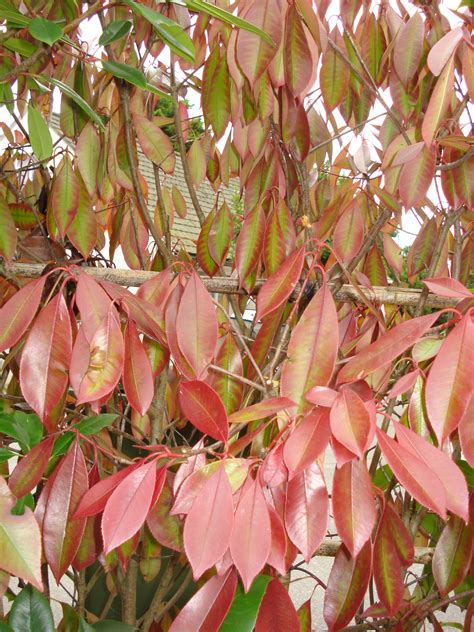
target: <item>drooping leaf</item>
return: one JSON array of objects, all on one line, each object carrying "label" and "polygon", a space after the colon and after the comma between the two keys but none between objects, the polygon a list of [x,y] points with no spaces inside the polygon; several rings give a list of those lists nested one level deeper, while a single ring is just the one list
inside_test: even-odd
[{"label": "drooping leaf", "polygon": [[247,277],[255,268],[261,255],[265,230],[265,215],[261,207],[257,206],[248,214],[244,221],[236,242],[235,261],[239,276],[240,284],[246,289],[250,289],[244,285]]},{"label": "drooping leaf", "polygon": [[84,182],[80,179],[79,181],[80,187],[79,199],[73,217],[68,226],[67,235],[69,239],[75,247],[85,259],[88,259],[97,243],[97,218]]},{"label": "drooping leaf", "polygon": [[39,110],[31,104],[28,105],[28,131],[32,149],[35,155],[40,162],[48,159],[52,156],[53,150],[53,143],[50,131],[48,125]]},{"label": "drooping leaf", "polygon": [[213,49],[206,62],[203,73],[202,96],[202,106],[204,115],[206,119],[211,125],[217,139],[222,137],[230,121],[231,112],[230,99],[230,78],[227,64],[225,51],[216,45]]},{"label": "drooping leaf", "polygon": [[348,262],[358,253],[363,241],[364,235],[364,219],[361,211],[357,204],[352,204],[341,216],[336,225],[333,236],[333,247],[337,254],[343,262]]},{"label": "drooping leaf", "polygon": [[134,115],[133,117],[135,128],[139,142],[146,157],[159,167],[166,173],[173,173],[175,166],[175,153],[171,142],[168,137],[157,124],[143,116]]},{"label": "drooping leaf", "polygon": [[472,524],[467,524],[460,518],[456,516],[451,516],[442,533],[436,546],[432,563],[433,571],[433,575],[441,595],[444,596],[459,585],[466,575],[469,569],[473,545],[473,529]]},{"label": "drooping leaf", "polygon": [[29,632],[31,629],[39,632],[54,632],[55,628],[51,607],[46,597],[39,592],[33,586],[25,586],[14,600],[8,620],[10,625],[15,632]]},{"label": "drooping leaf", "polygon": [[313,413],[308,413],[285,441],[283,454],[285,463],[290,473],[290,478],[301,472],[311,465],[325,450],[329,442],[330,434],[329,417],[327,411],[319,409]]},{"label": "drooping leaf", "polygon": [[[210,384],[220,397],[225,407],[227,414],[231,414],[239,409],[244,391],[244,384],[240,381],[232,376],[222,372],[210,370]],[[239,376],[243,376],[243,368],[242,357],[239,349],[232,334],[228,333],[220,342],[215,359],[215,365],[228,372]]]},{"label": "drooping leaf", "polygon": [[15,345],[25,332],[33,319],[40,303],[46,277],[43,276],[38,279],[30,282],[18,291],[0,310],[0,351],[3,351]]},{"label": "drooping leaf", "polygon": [[446,114],[452,98],[454,90],[454,57],[452,57],[442,72],[438,79],[432,94],[423,118],[422,129],[422,135],[425,142],[429,148]]},{"label": "drooping leaf", "polygon": [[63,31],[59,25],[42,17],[36,17],[29,22],[28,31],[32,37],[51,46],[63,36]]},{"label": "drooping leaf", "polygon": [[208,632],[217,632],[222,629],[221,625],[231,606],[237,586],[237,575],[233,569],[229,569],[223,576],[215,575],[210,579],[197,591],[180,612],[171,625],[170,632],[186,632],[190,630],[200,630]]},{"label": "drooping leaf", "polygon": [[330,629],[335,631],[343,629],[352,619],[360,605],[366,592],[371,574],[372,564],[372,544],[369,540],[356,558],[352,558],[343,544],[338,551],[329,578],[324,601],[324,618]]},{"label": "drooping leaf", "polygon": [[336,398],[330,412],[330,419],[331,431],[334,437],[349,450],[359,457],[363,458],[365,451],[368,447],[373,437],[375,425],[375,420],[359,395],[351,389],[343,389]]},{"label": "drooping leaf", "polygon": [[41,533],[37,522],[30,508],[25,506],[24,515],[13,515],[11,511],[15,504],[15,500],[10,491],[4,479],[0,477],[0,568],[5,571],[26,581],[41,590],[43,589],[41,571]]},{"label": "drooping leaf", "polygon": [[229,416],[229,423],[247,423],[256,420],[275,415],[276,413],[291,407],[294,406],[294,402],[286,397],[273,397],[253,405],[235,412]]},{"label": "drooping leaf", "polygon": [[117,485],[107,501],[102,518],[101,526],[104,545],[104,550],[106,554],[122,544],[134,535],[144,523],[152,502],[156,479],[156,464],[153,460],[128,472],[127,476]]},{"label": "drooping leaf", "polygon": [[407,491],[421,504],[437,513],[444,518],[446,514],[446,495],[444,487],[434,469],[430,468],[418,458],[409,450],[396,442],[380,430],[376,429],[377,438],[382,452],[394,474]]},{"label": "drooping leaf", "polygon": [[53,77],[39,75],[39,78],[51,84],[56,87],[65,95],[69,98],[92,120],[102,129],[105,129],[102,118],[94,111],[85,99],[67,84]]},{"label": "drooping leaf", "polygon": [[446,492],[446,508],[468,522],[469,520],[469,501],[467,484],[464,476],[462,472],[446,453],[431,444],[414,432],[400,424],[396,424],[395,428],[397,438],[401,446],[410,450],[422,461],[429,467],[434,468],[438,477],[441,481]]},{"label": "drooping leaf", "polygon": [[305,470],[295,476],[288,482],[285,503],[285,513],[284,517],[287,534],[292,542],[301,552],[307,563],[321,543],[327,532],[329,505],[327,487],[318,462],[314,462]]},{"label": "drooping leaf", "polygon": [[106,25],[100,37],[98,42],[100,46],[107,46],[128,34],[132,27],[132,23],[128,20],[114,20]]},{"label": "drooping leaf", "polygon": [[226,441],[228,434],[228,421],[226,411],[221,399],[214,389],[199,379],[181,383],[179,390],[179,404],[184,414],[195,427],[202,432],[218,440]]},{"label": "drooping leaf", "polygon": [[286,84],[296,98],[303,94],[310,83],[313,76],[313,62],[310,48],[310,44],[307,39],[301,18],[294,4],[289,4],[286,14],[284,34],[284,67]]},{"label": "drooping leaf", "polygon": [[38,483],[42,477],[51,454],[55,438],[50,436],[32,448],[16,465],[9,478],[9,487],[13,494],[19,498],[31,491]]},{"label": "drooping leaf", "polygon": [[372,483],[364,460],[355,459],[346,463],[340,468],[336,468],[334,476],[332,498],[333,513],[338,533],[352,557],[356,557],[362,549],[366,542],[370,539],[376,518],[376,512],[372,489]]},{"label": "drooping leaf", "polygon": [[276,629],[288,632],[300,632],[300,626],[297,612],[288,592],[279,579],[273,579],[268,585],[259,610],[254,632],[271,632]]},{"label": "drooping leaf", "polygon": [[426,384],[426,403],[429,421],[441,446],[452,432],[457,428],[471,397],[472,387],[472,359],[471,352],[474,342],[474,325],[469,312],[463,319],[449,334],[440,349],[431,368]]},{"label": "drooping leaf", "polygon": [[143,416],[148,410],[152,402],[154,393],[154,381],[151,366],[147,355],[139,336],[135,324],[130,319],[126,326],[124,336],[124,350],[125,358],[124,362],[123,381],[124,389],[128,400],[133,409]]},{"label": "drooping leaf", "polygon": [[438,315],[435,313],[405,321],[383,334],[374,342],[355,355],[340,371],[337,378],[338,384],[362,379],[372,372],[387,365],[418,341],[437,319]]},{"label": "drooping leaf", "polygon": [[147,88],[147,84],[145,76],[142,71],[138,70],[138,69],[123,63],[114,61],[100,60],[103,68],[114,76],[140,88],[145,89]]},{"label": "drooping leaf", "polygon": [[269,556],[271,544],[271,529],[269,513],[260,482],[257,478],[243,493],[240,499],[235,513],[234,526],[230,542],[230,552],[234,563],[241,577],[245,591],[248,592],[254,579],[262,569]]},{"label": "drooping leaf", "polygon": [[115,420],[117,419],[118,415],[113,413],[105,413],[83,419],[74,425],[74,429],[81,433],[82,435],[89,436],[99,433],[103,429],[112,425]]},{"label": "drooping leaf", "polygon": [[[340,104],[344,97],[349,81],[350,71],[347,64],[334,49],[328,46],[322,58],[322,64],[320,72],[320,80],[321,90],[325,102],[329,110],[332,110]],[[344,41],[336,29],[334,33],[335,42],[344,52],[345,48]]]},{"label": "drooping leaf", "polygon": [[404,165],[401,171],[399,183],[399,190],[400,196],[406,208],[407,209],[421,205],[434,176],[436,165],[436,151],[434,147],[424,147],[418,156]]},{"label": "drooping leaf", "polygon": [[427,59],[427,64],[432,73],[436,76],[439,76],[448,61],[462,39],[462,27],[457,27],[447,32],[441,39],[440,38],[430,50]]},{"label": "drooping leaf", "polygon": [[298,405],[299,412],[307,410],[310,406],[304,398],[304,394],[315,386],[327,386],[333,373],[337,355],[338,343],[337,312],[329,287],[325,283],[318,291],[312,299],[293,331],[290,340],[287,353],[288,357],[282,367],[280,386],[280,394],[291,399]]},{"label": "drooping leaf", "polygon": [[4,198],[0,194],[0,256],[4,257],[7,261],[11,261],[15,254],[17,246],[17,232],[14,220],[9,206]]},{"label": "drooping leaf", "polygon": [[85,526],[85,519],[74,516],[83,495],[88,489],[88,475],[85,460],[78,441],[76,441],[73,446],[57,467],[47,500],[42,525],[43,540],[45,557],[58,583],[74,558],[81,541]]},{"label": "drooping leaf", "polygon": [[221,466],[206,482],[201,494],[197,496],[185,521],[183,537],[185,551],[193,570],[193,575],[196,580],[209,568],[213,566],[225,553],[229,546],[234,523],[232,490],[225,469]]},{"label": "drooping leaf", "polygon": [[400,28],[395,45],[393,61],[395,69],[402,83],[406,85],[416,72],[420,63],[423,51],[424,35],[424,24],[420,12],[415,12],[411,18]]},{"label": "drooping leaf", "polygon": [[171,486],[166,480],[160,495],[154,506],[150,511],[146,519],[146,523],[153,536],[161,545],[173,550],[179,551],[183,551],[183,527],[181,519],[178,516],[169,514],[174,500]]},{"label": "drooping leaf", "polygon": [[89,517],[102,512],[110,496],[115,489],[131,472],[135,466],[133,465],[122,469],[99,481],[84,494],[80,501],[75,514],[76,517]]},{"label": "drooping leaf", "polygon": [[213,260],[219,265],[224,265],[231,243],[233,232],[233,217],[228,205],[224,202],[217,212],[215,217],[212,222],[207,239],[209,252]]},{"label": "drooping leaf", "polygon": [[100,137],[92,123],[88,122],[84,127],[77,142],[76,149],[76,153],[77,167],[88,192],[92,198],[95,194],[98,184],[99,164],[101,145]]},{"label": "drooping leaf", "polygon": [[51,206],[59,233],[63,237],[67,231],[76,211],[80,195],[80,185],[70,159],[67,153],[58,170],[58,172],[54,180],[51,192]]},{"label": "drooping leaf", "polygon": [[447,277],[439,277],[437,278],[427,278],[423,279],[423,283],[428,287],[430,291],[437,295],[442,296],[462,299],[465,298],[472,298],[473,294],[461,283],[455,279]]},{"label": "drooping leaf", "polygon": [[199,380],[206,376],[208,366],[214,356],[218,335],[218,327],[215,309],[209,293],[196,272],[192,273],[186,285],[180,302],[176,319],[176,329],[177,341],[181,352]]},{"label": "drooping leaf", "polygon": [[269,313],[277,309],[281,304],[287,300],[295,288],[300,277],[304,262],[305,256],[305,249],[304,246],[297,250],[284,261],[275,273],[270,276],[261,288],[257,296],[257,309],[255,319],[260,320]]},{"label": "drooping leaf", "polygon": [[23,395],[32,408],[40,417],[48,430],[54,431],[56,426],[55,410],[58,403],[62,400],[68,385],[68,371],[72,350],[72,339],[71,322],[64,295],[60,292],[44,307],[36,319],[28,337],[22,355],[20,365],[20,383]]},{"label": "drooping leaf", "polygon": [[253,582],[249,590],[245,593],[239,584],[233,601],[230,609],[222,625],[218,632],[235,632],[236,629],[240,632],[253,632],[259,609],[268,585],[272,578],[266,575],[258,575]]}]

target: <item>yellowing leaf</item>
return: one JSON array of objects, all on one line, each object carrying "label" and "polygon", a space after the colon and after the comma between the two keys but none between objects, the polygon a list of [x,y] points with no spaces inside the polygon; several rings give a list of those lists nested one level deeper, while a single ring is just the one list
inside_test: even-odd
[{"label": "yellowing leaf", "polygon": [[443,119],[449,107],[454,91],[454,55],[444,68],[437,82],[430,99],[422,124],[422,135],[426,144],[430,146]]},{"label": "yellowing leaf", "polygon": [[154,163],[167,173],[173,173],[175,164],[175,156],[172,144],[168,136],[154,122],[149,120],[145,116],[134,115],[133,119],[138,139],[145,155]]}]

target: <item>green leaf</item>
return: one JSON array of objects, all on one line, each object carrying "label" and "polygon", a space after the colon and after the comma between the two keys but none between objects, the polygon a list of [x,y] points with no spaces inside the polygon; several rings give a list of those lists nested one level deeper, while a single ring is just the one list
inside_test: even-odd
[{"label": "green leaf", "polygon": [[39,110],[35,108],[32,104],[28,104],[28,129],[30,142],[34,153],[40,162],[49,159],[53,152],[53,143],[50,131],[47,123]]},{"label": "green leaf", "polygon": [[30,56],[36,52],[37,48],[32,42],[25,40],[17,38],[9,38],[3,42],[3,46],[8,49],[18,53],[23,56],[26,57]]},{"label": "green leaf", "polygon": [[101,60],[102,65],[105,70],[116,77],[124,80],[140,88],[145,89],[147,84],[144,74],[137,69],[121,63],[110,61]]},{"label": "green leaf", "polygon": [[28,452],[32,447],[39,443],[43,435],[43,426],[37,415],[32,414],[28,415],[21,411],[17,411],[11,414],[0,414],[0,433],[4,434],[17,440],[21,448],[24,453]]},{"label": "green leaf", "polygon": [[33,630],[36,632],[54,632],[55,628],[50,604],[44,596],[31,586],[26,586],[19,594],[13,603],[9,618],[9,623],[16,632],[30,632]]},{"label": "green leaf", "polygon": [[72,432],[66,432],[58,438],[55,442],[52,452],[51,459],[65,454],[72,443],[76,435]]},{"label": "green leaf", "polygon": [[17,456],[17,454],[6,448],[0,448],[0,462],[3,462],[8,460],[12,458],[13,457]]},{"label": "green leaf", "polygon": [[256,577],[247,593],[244,592],[240,584],[239,584],[231,607],[220,629],[220,632],[233,632],[237,630],[240,632],[251,632],[254,628],[259,608],[265,593],[267,587],[272,578],[265,575],[260,575]]},{"label": "green leaf", "polygon": [[30,23],[28,29],[29,32],[32,37],[51,46],[63,36],[63,31],[60,26],[56,24],[56,23],[41,17],[35,17]]},{"label": "green leaf", "polygon": [[0,622],[0,632],[14,632],[11,627],[6,624],[7,623]]},{"label": "green leaf", "polygon": [[189,36],[182,27],[162,14],[157,12],[143,4],[140,4],[131,0],[125,0],[125,3],[132,8],[134,12],[140,15],[144,18],[152,25],[156,32],[171,49],[178,55],[189,61],[193,62],[195,54],[193,42]]},{"label": "green leaf", "polygon": [[184,0],[184,2],[180,1],[172,0],[173,3],[184,5],[190,9],[197,12],[201,12],[216,18],[227,24],[258,35],[270,44],[274,45],[273,41],[269,35],[251,23],[217,6],[209,4],[209,3],[203,0]]},{"label": "green leaf", "polygon": [[127,20],[114,20],[105,27],[102,34],[99,39],[99,45],[106,46],[123,37],[128,34],[132,26],[131,22]]},{"label": "green leaf", "polygon": [[80,618],[78,632],[94,632],[94,628],[90,625],[82,618]]},{"label": "green leaf", "polygon": [[32,75],[40,79],[50,83],[57,88],[76,103],[87,115],[91,119],[102,129],[104,130],[105,128],[103,120],[78,93],[69,86],[61,81],[51,77],[47,77],[43,75]]},{"label": "green leaf", "polygon": [[91,417],[82,420],[78,423],[73,426],[75,430],[86,436],[92,435],[97,433],[104,428],[112,424],[118,416],[117,414],[101,414],[96,416]]},{"label": "green leaf", "polygon": [[25,16],[21,13],[11,4],[5,0],[0,0],[0,18],[4,19],[16,25],[24,26],[29,24],[31,20],[29,17]]}]

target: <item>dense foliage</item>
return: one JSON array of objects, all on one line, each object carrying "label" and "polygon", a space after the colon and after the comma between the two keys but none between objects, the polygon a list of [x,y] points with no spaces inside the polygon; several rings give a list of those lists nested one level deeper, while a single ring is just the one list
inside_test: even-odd
[{"label": "dense foliage", "polygon": [[[0,407],[0,591],[12,604],[0,627],[12,631],[168,630],[175,631],[311,631],[311,601],[296,610],[288,593],[288,581],[309,572],[328,628],[418,630],[428,621],[439,630],[438,614],[452,603],[468,631],[474,619],[473,513],[474,509],[473,299],[469,289],[473,255],[474,155],[470,106],[474,91],[474,56],[469,8],[448,11],[439,3],[341,1],[340,16],[326,0],[197,0],[93,2],[74,0],[0,0],[0,94],[3,141],[0,158]],[[173,227],[175,215],[201,224],[194,246],[186,246]],[[327,583],[303,565],[317,554],[335,558]],[[393,234],[418,225],[406,261]],[[239,226],[223,195],[239,177]],[[216,194],[211,212],[204,211],[197,191],[205,180]],[[187,102],[200,97],[205,126],[191,125]],[[50,610],[54,583],[66,586],[60,616]],[[180,162],[184,176],[182,189],[162,187]],[[154,178],[144,177],[140,152],[153,164]],[[120,251],[129,269],[114,269]]]}]

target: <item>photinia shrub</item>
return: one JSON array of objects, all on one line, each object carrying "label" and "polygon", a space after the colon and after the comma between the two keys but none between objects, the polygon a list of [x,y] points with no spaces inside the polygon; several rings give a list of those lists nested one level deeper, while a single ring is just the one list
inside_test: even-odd
[{"label": "photinia shrub", "polygon": [[[328,629],[419,630],[429,623],[440,630],[443,610],[470,631],[474,614],[473,512],[474,508],[474,300],[472,294],[474,163],[471,104],[474,88],[472,29],[467,2],[449,12],[436,2],[369,4],[354,0],[340,4],[307,0],[186,0],[104,3],[0,0],[0,66],[1,142],[0,171],[0,594],[5,600],[1,630],[227,632],[312,631],[312,612],[320,612]],[[315,585],[298,610],[287,588],[304,573]],[[306,566],[316,555],[332,558],[329,579]],[[189,105],[199,101],[204,121],[196,122]]]}]

